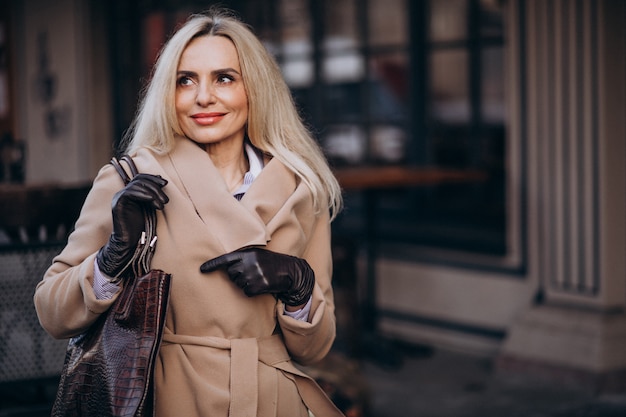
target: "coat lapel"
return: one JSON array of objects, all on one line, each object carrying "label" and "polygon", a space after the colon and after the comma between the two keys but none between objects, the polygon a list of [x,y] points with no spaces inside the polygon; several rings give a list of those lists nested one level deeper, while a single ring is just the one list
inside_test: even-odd
[{"label": "coat lapel", "polygon": [[218,240],[225,253],[250,245],[265,245],[270,239],[266,225],[285,203],[296,188],[295,176],[281,163],[275,159],[270,160],[249,189],[241,201],[237,201],[228,190],[227,186],[207,153],[199,149],[195,143],[185,138],[179,138],[176,148],[169,153],[168,173],[183,195],[187,196],[197,212],[208,233]]},{"label": "coat lapel", "polygon": [[273,157],[265,166],[261,172],[252,184],[240,202],[250,213],[255,213],[266,226],[294,192],[297,186],[296,176],[289,170],[277,159]]}]

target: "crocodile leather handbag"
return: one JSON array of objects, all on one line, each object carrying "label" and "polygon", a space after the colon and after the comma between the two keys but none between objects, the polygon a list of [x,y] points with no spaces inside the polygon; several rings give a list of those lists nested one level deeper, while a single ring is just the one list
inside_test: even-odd
[{"label": "crocodile leather handbag", "polygon": [[[99,417],[120,416],[136,417],[153,415],[153,388],[152,383],[153,369],[162,334],[169,294],[171,275],[159,270],[150,269],[150,263],[154,250],[156,223],[156,215],[154,210],[145,209],[146,230],[129,266],[133,268],[133,272],[125,281],[122,291],[109,310],[98,318],[87,331],[69,341],[55,401],[52,410],[52,417],[79,416]],[[127,184],[131,179],[117,159],[111,161]],[[133,176],[138,172],[131,158],[125,156],[120,159],[127,163]]]}]

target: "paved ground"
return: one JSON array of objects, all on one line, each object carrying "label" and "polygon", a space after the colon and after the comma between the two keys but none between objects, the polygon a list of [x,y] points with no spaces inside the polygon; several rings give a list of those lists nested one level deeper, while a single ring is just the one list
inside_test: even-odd
[{"label": "paved ground", "polygon": [[503,375],[494,372],[491,361],[444,351],[435,351],[429,356],[405,356],[400,369],[386,369],[369,362],[364,362],[363,371],[372,392],[370,408],[371,417],[522,417],[626,417],[626,395],[596,396],[582,390],[526,377]]},{"label": "paved ground", "polygon": [[[596,396],[576,388],[517,376],[495,374],[490,360],[444,351],[437,351],[426,348],[404,348],[399,351],[400,355],[385,363],[366,360],[345,369],[347,385],[364,387],[366,394],[368,417],[626,417],[626,395],[606,395]],[[50,403],[56,390],[55,380],[45,383],[35,383],[5,384],[0,386],[0,417],[40,417],[49,416]],[[335,370],[344,365],[330,364]]]}]

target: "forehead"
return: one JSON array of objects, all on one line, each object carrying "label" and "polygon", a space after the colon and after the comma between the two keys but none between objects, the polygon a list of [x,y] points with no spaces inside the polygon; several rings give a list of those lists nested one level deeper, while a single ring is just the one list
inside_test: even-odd
[{"label": "forehead", "polygon": [[179,62],[178,70],[209,69],[233,68],[239,71],[239,59],[237,51],[232,41],[226,37],[220,36],[213,36],[205,35],[192,40],[184,49]]}]

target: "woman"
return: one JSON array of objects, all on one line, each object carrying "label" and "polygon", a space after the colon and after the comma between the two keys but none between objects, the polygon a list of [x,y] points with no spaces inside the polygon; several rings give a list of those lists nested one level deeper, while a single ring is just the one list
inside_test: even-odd
[{"label": "woman", "polygon": [[35,292],[35,304],[42,326],[56,339],[78,335],[110,307],[124,282],[123,268],[134,249],[142,229],[141,205],[157,208],[157,246],[151,266],[173,274],[164,334],[155,370],[155,403],[157,416],[307,416],[309,410],[318,417],[341,415],[315,384],[294,366],[291,359],[304,365],[324,358],[335,338],[334,305],[331,284],[330,222],[341,206],[341,191],[320,151],[299,118],[288,89],[275,62],[246,26],[225,12],[193,16],[164,46],[133,126],[127,150],[142,173],[125,187],[110,164],[100,170],[65,249],[56,257]]}]

